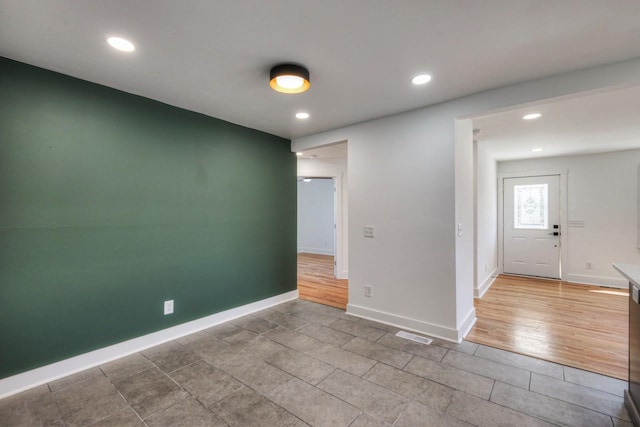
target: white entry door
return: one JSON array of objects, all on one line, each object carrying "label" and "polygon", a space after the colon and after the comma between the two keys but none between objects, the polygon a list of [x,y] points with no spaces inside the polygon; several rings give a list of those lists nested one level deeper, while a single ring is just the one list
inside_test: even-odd
[{"label": "white entry door", "polygon": [[540,176],[504,179],[503,236],[503,272],[509,274],[526,275],[560,279],[560,218],[559,175]]}]

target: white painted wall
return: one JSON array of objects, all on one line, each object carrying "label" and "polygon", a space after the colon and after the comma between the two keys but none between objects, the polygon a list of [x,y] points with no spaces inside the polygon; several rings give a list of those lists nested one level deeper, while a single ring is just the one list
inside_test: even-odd
[{"label": "white painted wall", "polygon": [[[638,213],[640,150],[634,150],[599,154],[503,162],[498,162],[498,172],[500,176],[517,173],[557,170],[567,171],[566,188],[561,188],[561,192],[566,191],[568,205],[563,212],[567,220],[584,220],[584,227],[566,227],[562,232],[567,243],[566,258],[562,260],[563,278],[572,282],[627,288],[627,280],[622,278],[611,266],[613,262],[640,264],[640,253],[638,249]],[[593,269],[586,269],[586,261],[593,262]]]},{"label": "white painted wall", "polygon": [[497,162],[479,143],[476,154],[477,182],[476,180],[477,203],[476,278],[474,296],[481,297],[490,286],[498,272],[498,259],[497,224],[498,220],[497,209]]},{"label": "white painted wall", "polygon": [[332,179],[314,179],[309,182],[298,181],[297,203],[298,211],[297,217],[298,221],[297,233],[298,252],[328,255],[334,255],[334,187]]},{"label": "white painted wall", "polygon": [[[298,176],[335,177],[337,189],[336,200],[336,211],[338,214],[336,218],[337,232],[336,240],[337,254],[335,254],[337,266],[337,275],[339,279],[347,279],[349,276],[348,239],[347,238],[349,230],[348,216],[349,198],[349,186],[347,168],[347,158],[318,158],[314,159],[298,159],[297,164],[297,172]],[[330,141],[333,143],[337,141]]]},{"label": "white painted wall", "polygon": [[[475,310],[473,306],[475,239],[473,199],[474,193],[473,154],[471,127],[465,118],[545,100],[634,83],[640,83],[640,58],[504,87],[417,110],[293,140],[292,151],[301,151],[339,141],[348,141],[349,199],[349,245],[350,255],[349,313],[456,341],[460,340],[475,321]],[[376,227],[376,238],[363,238],[364,225]],[[373,286],[372,298],[364,297],[364,284]],[[463,236],[457,238],[456,223],[463,223]]]}]

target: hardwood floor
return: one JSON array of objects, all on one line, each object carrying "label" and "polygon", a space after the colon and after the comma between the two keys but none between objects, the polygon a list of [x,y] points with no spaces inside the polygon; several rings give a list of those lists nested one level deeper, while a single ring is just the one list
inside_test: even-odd
[{"label": "hardwood floor", "polygon": [[628,376],[628,290],[608,288],[562,282],[500,275],[482,299],[475,299],[477,323],[465,339],[470,341],[626,380]]},{"label": "hardwood floor", "polygon": [[333,264],[334,260],[333,256],[322,255],[303,253],[298,253],[298,271],[297,278],[299,298],[339,308],[345,310],[348,300],[348,280],[336,279],[333,273]]}]

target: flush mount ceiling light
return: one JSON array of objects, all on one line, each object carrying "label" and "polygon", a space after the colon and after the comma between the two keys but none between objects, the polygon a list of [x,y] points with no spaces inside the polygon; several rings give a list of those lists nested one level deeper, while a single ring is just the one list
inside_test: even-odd
[{"label": "flush mount ceiling light", "polygon": [[300,113],[296,113],[295,117],[299,119],[307,119],[311,116],[308,113],[304,112],[298,112]]},{"label": "flush mount ceiling light", "polygon": [[310,88],[309,72],[307,69],[301,66],[293,64],[281,64],[272,68],[270,74],[270,87],[275,91],[288,94],[294,94],[304,92]]},{"label": "flush mount ceiling light", "polygon": [[431,76],[428,74],[421,74],[412,78],[412,83],[415,85],[422,85],[427,83],[431,80]]},{"label": "flush mount ceiling light", "polygon": [[125,39],[118,37],[109,37],[107,40],[110,46],[118,50],[126,52],[131,52],[135,50],[135,46],[129,41]]},{"label": "flush mount ceiling light", "polygon": [[530,113],[532,114],[528,114],[522,117],[522,119],[527,120],[534,120],[542,116],[541,115],[540,113]]},{"label": "flush mount ceiling light", "polygon": [[296,154],[295,152],[296,156],[301,156],[305,153],[301,152],[296,152]]}]

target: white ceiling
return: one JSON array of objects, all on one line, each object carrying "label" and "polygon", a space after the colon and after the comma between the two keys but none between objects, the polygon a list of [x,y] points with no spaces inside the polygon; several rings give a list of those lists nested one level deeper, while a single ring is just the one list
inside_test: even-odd
[{"label": "white ceiling", "polygon": [[[474,128],[480,130],[479,135],[475,138],[480,146],[488,151],[497,161],[582,154],[634,149],[640,148],[640,86],[539,104],[474,118],[473,122]],[[523,115],[534,112],[543,114],[539,119],[526,121],[522,119]],[[541,152],[531,152],[535,148],[542,148]]]},{"label": "white ceiling", "polygon": [[[53,70],[285,137],[294,138],[420,107],[488,89],[566,71],[640,57],[640,1],[636,0],[331,0],[313,1],[291,0],[0,0],[0,55]],[[284,61],[299,62],[311,70],[311,90],[301,95],[284,95],[272,91],[267,84],[269,68]],[[138,46],[133,55],[112,51],[104,40],[113,34],[128,38]],[[432,83],[422,87],[412,87],[410,78],[421,71],[433,74]],[[306,122],[295,119],[294,113],[303,109],[312,115]]]}]

